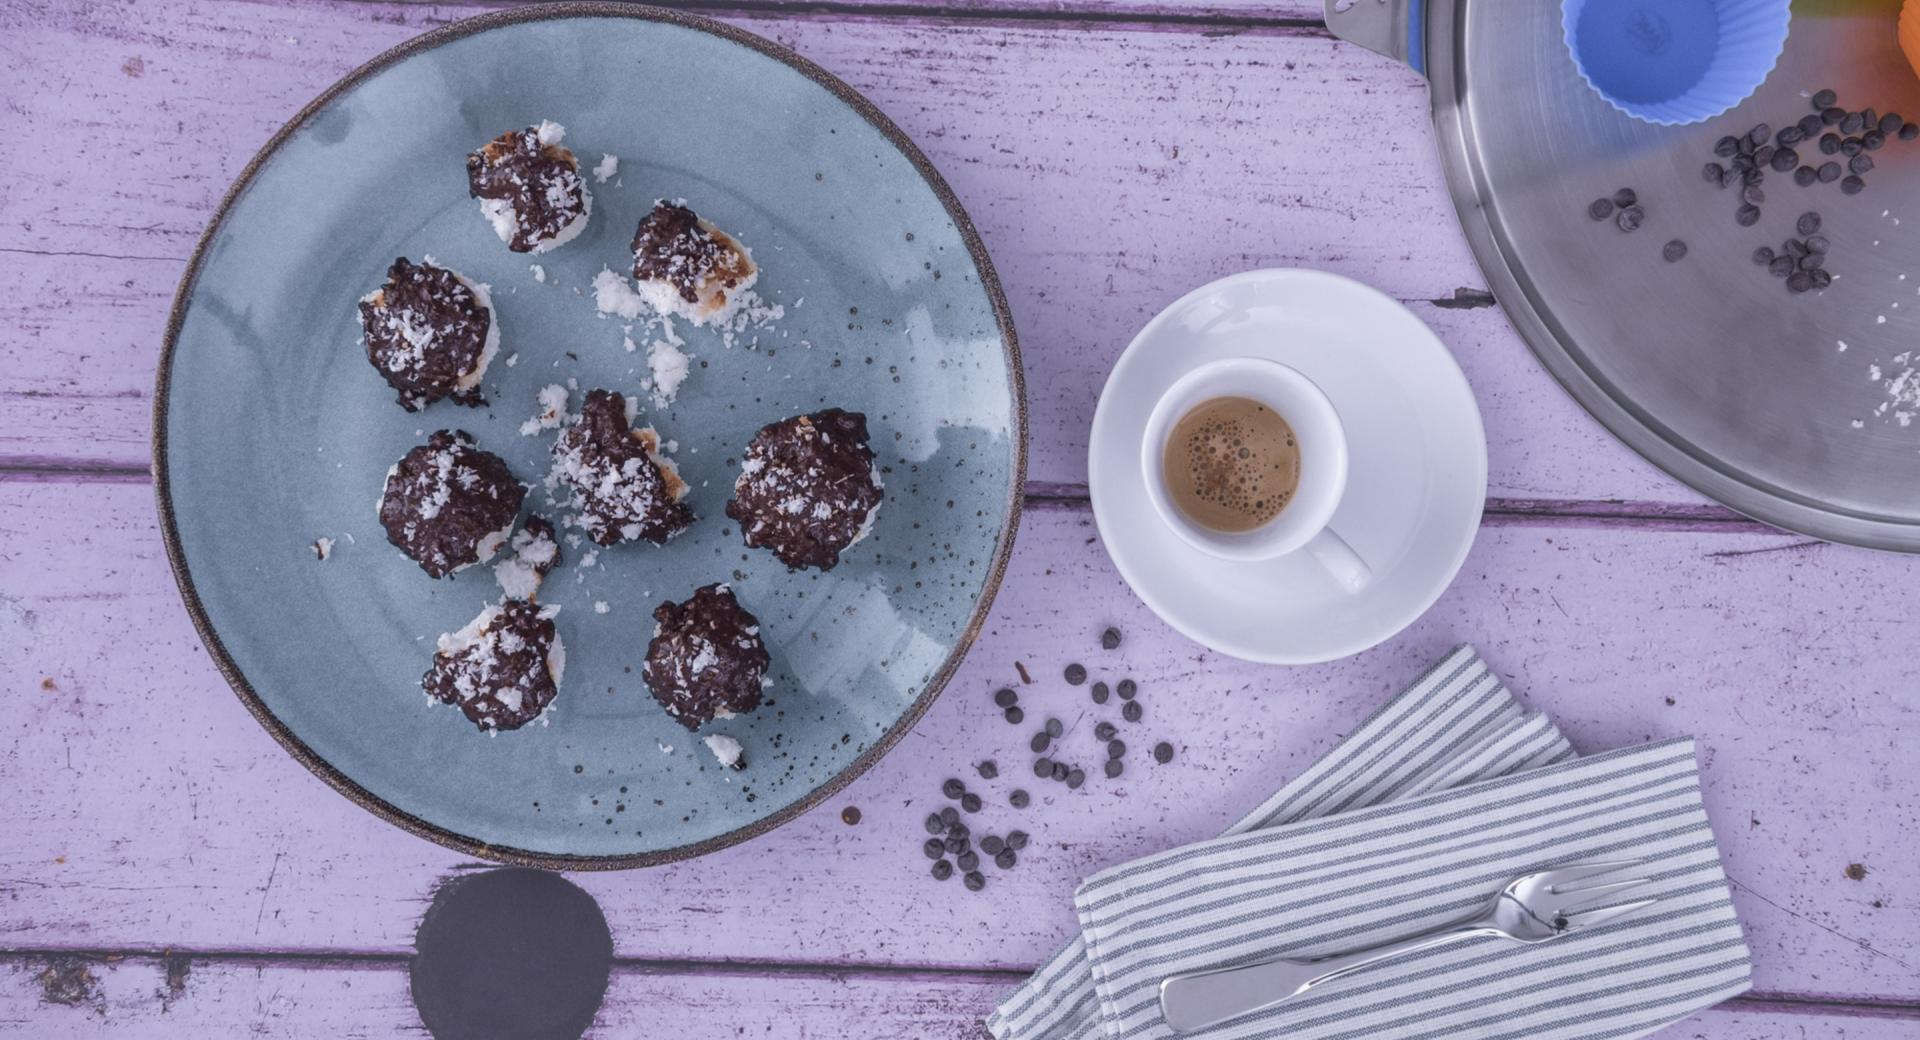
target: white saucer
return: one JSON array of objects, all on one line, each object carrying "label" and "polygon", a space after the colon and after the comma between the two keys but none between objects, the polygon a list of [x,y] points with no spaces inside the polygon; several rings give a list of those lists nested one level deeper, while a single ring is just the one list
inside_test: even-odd
[{"label": "white saucer", "polygon": [[[1435,602],[1459,570],[1479,528],[1488,483],[1485,434],[1470,386],[1445,346],[1423,322],[1393,299],[1350,279],[1309,269],[1272,269],[1237,274],[1197,289],[1162,311],[1135,337],[1109,376],[1094,417],[1089,456],[1090,495],[1098,529],[1115,566],[1138,596],[1170,625],[1193,640],[1234,657],[1265,663],[1309,664],[1345,657],[1376,645],[1403,630]],[[1280,361],[1305,373],[1329,395],[1346,428],[1351,462],[1348,488],[1331,524],[1373,568],[1373,582],[1350,594],[1304,552],[1255,563],[1223,561],[1187,545],[1155,514],[1144,488],[1139,449],[1147,418],[1162,391],[1188,370],[1206,362],[1245,355]]]}]

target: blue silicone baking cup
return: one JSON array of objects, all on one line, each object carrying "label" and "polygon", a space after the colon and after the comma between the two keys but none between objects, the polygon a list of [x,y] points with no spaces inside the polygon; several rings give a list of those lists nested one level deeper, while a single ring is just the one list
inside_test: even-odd
[{"label": "blue silicone baking cup", "polygon": [[1615,108],[1634,118],[1660,125],[1682,125],[1703,121],[1727,111],[1749,97],[1767,78],[1782,52],[1790,28],[1789,0],[1563,0],[1563,36],[1582,79]]}]

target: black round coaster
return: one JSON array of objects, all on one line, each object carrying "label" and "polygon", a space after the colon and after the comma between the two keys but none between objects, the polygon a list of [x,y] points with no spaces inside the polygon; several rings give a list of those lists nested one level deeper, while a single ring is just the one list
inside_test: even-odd
[{"label": "black round coaster", "polygon": [[590,895],[556,873],[511,867],[456,879],[440,886],[421,923],[410,968],[412,998],[424,1024],[435,1040],[578,1040],[591,1025],[605,995],[612,962],[612,939],[604,914]]}]

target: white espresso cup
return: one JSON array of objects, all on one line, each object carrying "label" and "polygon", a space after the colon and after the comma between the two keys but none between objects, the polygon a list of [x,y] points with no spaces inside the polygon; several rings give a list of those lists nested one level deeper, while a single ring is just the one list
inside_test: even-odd
[{"label": "white espresso cup", "polygon": [[[1302,373],[1284,364],[1259,358],[1235,358],[1211,362],[1195,368],[1169,386],[1150,413],[1141,447],[1141,461],[1150,502],[1164,523],[1194,548],[1220,558],[1238,561],[1265,560],[1304,550],[1344,588],[1355,592],[1370,583],[1373,573],[1363,559],[1328,525],[1345,491],[1348,473],[1347,443],[1339,415],[1325,393]],[[1289,502],[1269,521],[1245,532],[1223,532],[1198,524],[1176,505],[1167,491],[1166,445],[1174,427],[1198,405],[1227,396],[1256,400],[1284,419],[1293,430],[1300,457],[1298,484]]]}]

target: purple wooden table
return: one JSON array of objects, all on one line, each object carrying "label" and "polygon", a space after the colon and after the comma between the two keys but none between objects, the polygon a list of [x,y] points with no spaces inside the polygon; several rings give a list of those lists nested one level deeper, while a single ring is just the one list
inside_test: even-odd
[{"label": "purple wooden table", "polygon": [[[1653,471],[1586,419],[1535,364],[1487,296],[1449,209],[1426,123],[1426,88],[1406,69],[1329,39],[1314,0],[829,0],[739,0],[712,13],[794,46],[868,94],[933,156],[979,224],[1010,294],[1027,360],[1034,421],[1026,525],[991,622],[952,686],[905,744],[840,796],[770,836],[687,865],[576,878],[608,911],[619,960],[594,1036],[970,1037],[993,1000],[1069,933],[1074,881],[1102,865],[1219,830],[1455,641],[1474,641],[1519,692],[1560,719],[1584,751],[1688,732],[1703,739],[1706,790],[1755,959],[1755,992],[1665,1032],[1667,1038],[1914,1037],[1920,1027],[1920,684],[1913,647],[1920,561],[1813,543],[1742,520]],[[282,753],[226,689],[185,618],[158,542],[148,472],[149,394],[165,313],[185,258],[230,179],[278,125],[335,78],[387,46],[481,7],[329,0],[274,4],[230,0],[0,1],[0,380],[0,1036],[59,1037],[391,1036],[423,1033],[407,996],[406,961],[418,915],[441,880],[486,866],[399,832],[340,798]],[[1448,342],[1476,387],[1489,431],[1492,478],[1485,528],[1457,583],[1421,623],[1387,645],[1336,665],[1292,670],[1244,665],[1185,642],[1134,601],[1099,547],[1085,497],[1084,441],[1103,374],[1141,322],[1188,287],[1243,268],[1309,265],[1364,279],[1405,301]],[[1024,703],[1070,717],[1079,701],[1055,678],[1063,647],[1088,646],[1107,622],[1128,633],[1121,656],[1184,756],[1075,793],[1038,787],[1038,839],[1019,869],[977,895],[927,879],[917,831],[942,779],[981,757],[1023,762],[1023,734],[997,721],[987,693],[1031,665]]]}]

